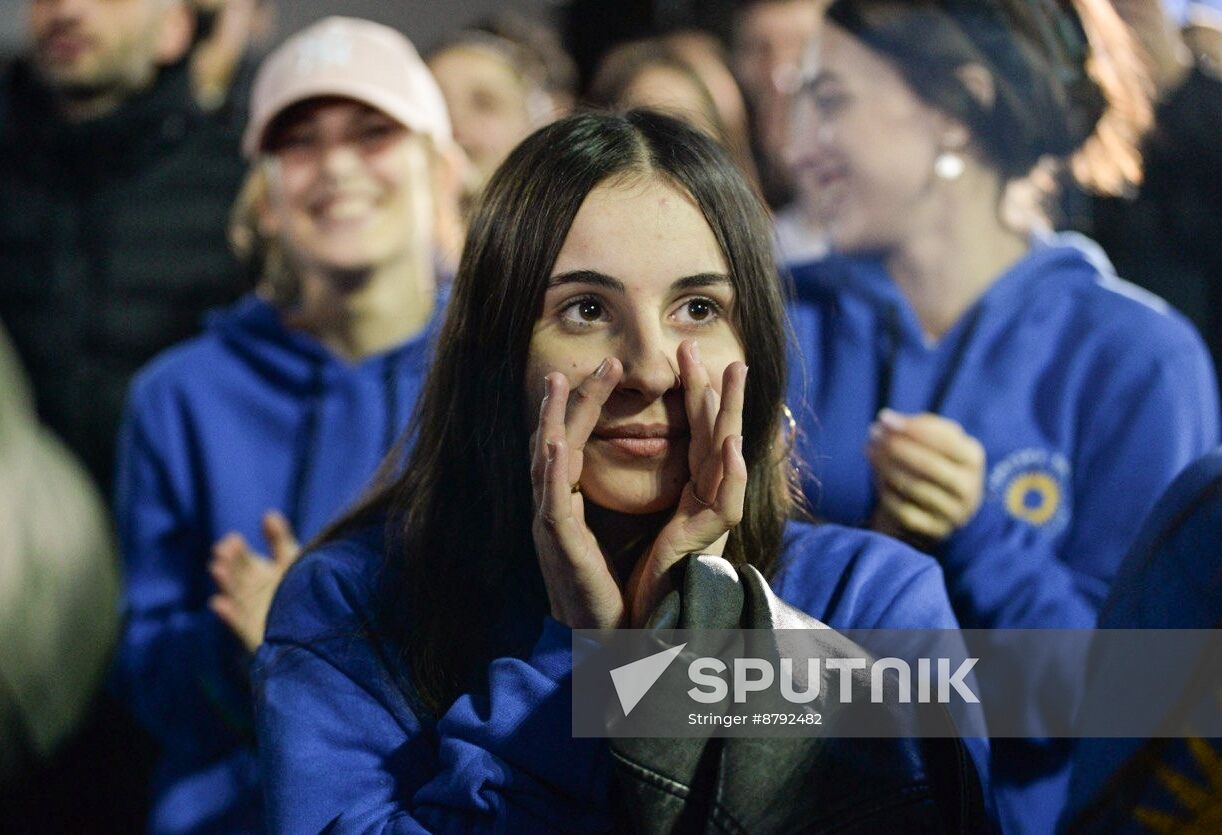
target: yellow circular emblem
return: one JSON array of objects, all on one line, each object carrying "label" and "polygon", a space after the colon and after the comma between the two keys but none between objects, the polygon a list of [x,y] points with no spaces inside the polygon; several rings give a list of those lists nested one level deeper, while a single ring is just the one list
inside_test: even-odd
[{"label": "yellow circular emblem", "polygon": [[1005,505],[1011,515],[1035,525],[1043,525],[1051,519],[1060,505],[1060,489],[1055,479],[1044,473],[1035,472],[1020,475],[1012,481],[1005,493]]}]

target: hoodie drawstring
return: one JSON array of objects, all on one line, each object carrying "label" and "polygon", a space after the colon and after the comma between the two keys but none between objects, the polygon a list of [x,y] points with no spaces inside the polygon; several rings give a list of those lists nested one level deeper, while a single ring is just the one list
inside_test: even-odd
[{"label": "hoodie drawstring", "polygon": [[304,510],[305,486],[309,477],[318,428],[319,413],[323,391],[323,371],[321,363],[314,366],[311,382],[311,394],[302,419],[302,427],[298,434],[297,444],[294,454],[294,464],[285,505],[285,513],[293,531],[299,533],[302,529],[302,518]]},{"label": "hoodie drawstring", "polygon": [[[886,310],[883,329],[878,338],[878,365],[875,415],[884,408],[890,407],[893,391],[895,368],[897,363],[900,335],[900,307],[898,302],[893,302]],[[933,414],[942,414],[948,397],[963,365],[969,348],[974,339],[982,317],[983,305],[977,304],[973,310],[951,358],[932,391],[925,410]]]}]

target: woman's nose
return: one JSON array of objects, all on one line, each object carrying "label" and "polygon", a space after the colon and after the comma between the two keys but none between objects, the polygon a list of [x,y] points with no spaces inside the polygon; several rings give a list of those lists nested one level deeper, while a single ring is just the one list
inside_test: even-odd
[{"label": "woman's nose", "polygon": [[636,392],[651,400],[660,398],[667,392],[679,385],[677,358],[678,342],[666,338],[659,328],[654,327],[639,330],[626,338],[618,355],[625,370],[618,388]]},{"label": "woman's nose", "polygon": [[341,178],[354,170],[359,164],[359,152],[351,143],[343,142],[334,142],[329,144],[323,149],[322,162],[323,171],[331,178]]}]

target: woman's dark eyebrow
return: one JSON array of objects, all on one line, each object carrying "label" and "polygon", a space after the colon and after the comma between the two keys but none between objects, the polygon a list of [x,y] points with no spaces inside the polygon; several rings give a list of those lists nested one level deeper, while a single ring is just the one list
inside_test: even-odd
[{"label": "woman's dark eyebrow", "polygon": [[679,291],[701,288],[731,283],[728,275],[719,273],[701,273],[677,279],[672,285],[672,290]]},{"label": "woman's dark eyebrow", "polygon": [[559,274],[551,277],[548,284],[549,288],[572,283],[581,283],[598,285],[610,290],[622,293],[625,291],[625,286],[621,281],[611,276],[592,270],[576,270]]},{"label": "woman's dark eyebrow", "polygon": [[[596,285],[620,293],[625,291],[625,285],[618,279],[593,270],[576,270],[552,276],[548,283],[549,288],[571,283],[583,283]],[[730,283],[728,275],[717,273],[700,273],[677,279],[672,285],[672,290],[679,291]]]}]

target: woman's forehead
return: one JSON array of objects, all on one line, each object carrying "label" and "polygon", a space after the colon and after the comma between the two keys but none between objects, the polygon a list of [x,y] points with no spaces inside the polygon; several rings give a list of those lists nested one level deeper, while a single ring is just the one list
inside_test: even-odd
[{"label": "woman's forehead", "polygon": [[660,178],[645,177],[602,183],[589,193],[575,217],[552,271],[553,275],[576,270],[590,270],[618,277],[626,283],[633,278],[671,281],[687,274],[727,272],[727,265],[716,238],[704,215],[690,195]]}]

